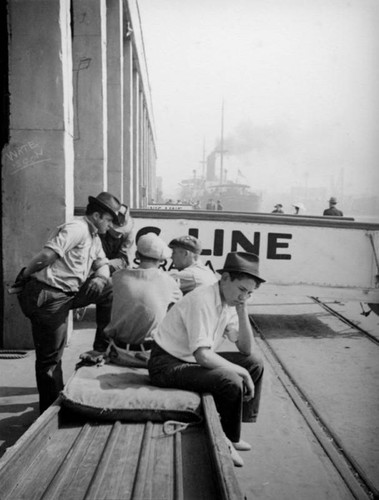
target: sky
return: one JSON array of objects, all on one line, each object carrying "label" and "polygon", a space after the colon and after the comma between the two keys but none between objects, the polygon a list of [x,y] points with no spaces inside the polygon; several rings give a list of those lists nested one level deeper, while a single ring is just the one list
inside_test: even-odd
[{"label": "sky", "polygon": [[221,110],[224,106],[224,167],[227,171],[227,178],[249,183],[254,190],[281,192],[300,186],[325,187],[329,190],[336,189],[344,195],[379,195],[379,1],[372,0],[138,0],[152,97],[157,144],[157,174],[163,177],[164,194],[173,194],[182,179],[192,177],[194,169],[200,176],[203,167],[202,160],[218,146],[221,135]]}]

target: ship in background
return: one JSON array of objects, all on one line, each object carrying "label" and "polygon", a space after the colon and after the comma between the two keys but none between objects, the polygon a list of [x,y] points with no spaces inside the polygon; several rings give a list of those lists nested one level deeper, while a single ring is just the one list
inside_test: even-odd
[{"label": "ship in background", "polygon": [[238,181],[243,176],[239,170],[236,181],[227,179],[227,171],[220,167],[220,175],[217,177],[216,170],[217,156],[220,156],[220,151],[216,150],[208,155],[205,163],[205,173],[201,175],[197,174],[196,170],[193,171],[193,177],[180,181],[181,192],[180,196],[182,200],[189,200],[193,204],[199,204],[200,209],[205,209],[211,199],[215,202],[220,201],[224,211],[253,212],[259,212],[262,199],[262,194],[253,192],[248,184]]},{"label": "ship in background", "polygon": [[205,151],[203,151],[202,170],[201,175],[197,175],[197,171],[193,169],[193,177],[182,181],[180,185],[181,189],[181,200],[190,200],[192,204],[195,204],[195,208],[205,209],[211,200],[216,203],[220,202],[223,210],[227,211],[250,212],[259,212],[262,200],[262,194],[253,192],[249,184],[239,181],[245,178],[239,169],[237,172],[237,177],[235,181],[228,179],[228,171],[224,167],[224,157],[227,152],[224,148],[224,105],[222,105],[221,122],[221,137],[219,145],[205,158]]}]

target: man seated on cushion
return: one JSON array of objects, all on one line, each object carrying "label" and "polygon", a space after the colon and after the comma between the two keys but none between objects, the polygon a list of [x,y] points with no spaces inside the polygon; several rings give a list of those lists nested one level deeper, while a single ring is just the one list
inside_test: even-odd
[{"label": "man seated on cushion", "polygon": [[171,250],[163,240],[153,233],[149,233],[138,238],[136,256],[140,263],[137,269],[123,269],[116,272],[112,275],[113,293],[113,300],[111,314],[111,320],[104,333],[112,340],[117,347],[123,349],[140,350],[146,338],[150,338],[165,315],[169,306],[179,300],[182,296],[179,286],[173,278],[158,267],[171,256]]},{"label": "man seated on cushion", "polygon": [[202,248],[200,240],[191,235],[187,235],[173,239],[168,246],[173,249],[172,255],[172,259],[175,269],[170,270],[170,275],[176,279],[180,280],[180,287],[184,295],[202,285],[210,285],[214,283],[218,280],[215,274],[209,267],[205,266],[200,257]]},{"label": "man seated on cushion", "polygon": [[[227,255],[224,268],[220,270],[221,280],[213,285],[196,288],[173,306],[169,311],[154,334],[151,354],[148,367],[151,380],[154,385],[212,394],[221,420],[221,424],[226,435],[234,464],[242,467],[243,461],[235,450],[249,450],[251,446],[240,439],[242,414],[244,421],[254,422],[258,416],[263,370],[263,363],[259,356],[248,314],[247,301],[255,290],[264,280],[259,273],[259,260],[255,254],[240,252],[232,252]],[[236,344],[237,352],[216,352],[224,336]]]}]

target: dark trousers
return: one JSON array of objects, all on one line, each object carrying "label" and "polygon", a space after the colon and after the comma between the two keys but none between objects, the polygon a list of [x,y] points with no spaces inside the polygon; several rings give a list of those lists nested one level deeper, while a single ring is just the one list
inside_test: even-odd
[{"label": "dark trousers", "polygon": [[100,295],[93,297],[88,297],[87,293],[90,277],[82,286],[78,292],[73,294],[67,293],[38,281],[34,279],[30,279],[18,297],[22,312],[31,320],[33,340],[35,345],[36,359],[35,366],[37,386],[40,398],[40,413],[44,411],[55,401],[63,387],[63,379],[61,362],[67,336],[67,320],[69,310],[87,306],[92,303],[96,304],[96,321],[97,325],[94,347],[104,351],[108,345],[103,332],[110,319],[112,296],[112,288],[110,279]]},{"label": "dark trousers", "polygon": [[232,442],[239,442],[241,432],[241,421],[248,422],[256,421],[259,409],[263,373],[264,369],[262,360],[256,355],[245,355],[238,352],[219,352],[218,354],[229,361],[239,365],[248,370],[254,383],[255,389],[254,397],[249,401],[243,403],[243,382],[241,377],[234,372],[225,368],[209,369],[203,367],[196,363],[187,363],[172,356],[162,349],[154,342],[148,366],[152,383],[160,387],[170,387],[202,393],[212,393],[221,420],[221,424],[226,435]]}]

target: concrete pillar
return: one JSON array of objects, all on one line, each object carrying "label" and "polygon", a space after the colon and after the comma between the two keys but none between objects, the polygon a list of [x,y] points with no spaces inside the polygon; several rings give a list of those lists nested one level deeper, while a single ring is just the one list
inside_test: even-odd
[{"label": "concrete pillar", "polygon": [[75,177],[75,206],[85,206],[88,201],[88,195],[96,195],[101,191],[107,189],[107,77],[106,50],[106,0],[76,0],[72,2],[73,14],[73,63],[74,111],[75,120],[74,127]]},{"label": "concrete pillar", "polygon": [[142,208],[146,208],[147,202],[150,186],[149,187],[148,170],[148,123],[146,106],[143,100],[143,121],[142,123],[143,127],[142,132],[143,130],[142,151],[142,164],[143,168],[142,169],[143,175],[144,195],[141,201]]},{"label": "concrete pillar", "polygon": [[107,0],[107,83],[108,115],[108,190],[122,201],[124,199],[123,172],[123,103],[123,77],[123,0]]},{"label": "concrete pillar", "polygon": [[[71,36],[70,21],[70,0],[9,0],[9,79],[10,101],[10,141],[2,153],[3,175],[3,264],[5,285],[12,283],[20,270],[42,247],[52,229],[73,216],[73,133]],[[21,313],[16,296],[4,293],[4,304],[3,343],[5,348],[33,348],[29,321]]]},{"label": "concrete pillar", "polygon": [[124,190],[124,202],[132,208],[137,208],[134,204],[133,177],[134,136],[133,121],[133,46],[129,37],[124,40],[124,97],[123,101],[124,107],[124,118],[123,143],[124,179],[123,184]]},{"label": "concrete pillar", "polygon": [[140,87],[139,76],[138,72],[134,69],[133,76],[133,128],[134,132],[133,143],[133,167],[132,165],[133,173],[133,207],[140,208],[140,181],[139,177],[140,159]]}]

